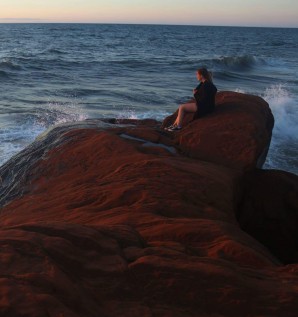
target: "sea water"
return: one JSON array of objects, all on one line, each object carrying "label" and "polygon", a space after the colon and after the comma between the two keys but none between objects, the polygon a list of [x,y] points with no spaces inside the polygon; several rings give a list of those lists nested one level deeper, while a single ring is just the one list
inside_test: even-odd
[{"label": "sea water", "polygon": [[154,118],[160,120],[175,111],[179,104],[192,97],[192,90],[197,84],[195,70],[202,66],[210,68],[214,75],[214,82],[219,90],[229,90],[259,95],[268,101],[275,118],[275,123],[271,145],[264,168],[278,168],[298,174],[298,29],[194,26],[90,24],[0,24],[0,165],[33,141],[36,136],[52,125],[63,122],[83,120],[87,118],[115,117],[120,118]]}]

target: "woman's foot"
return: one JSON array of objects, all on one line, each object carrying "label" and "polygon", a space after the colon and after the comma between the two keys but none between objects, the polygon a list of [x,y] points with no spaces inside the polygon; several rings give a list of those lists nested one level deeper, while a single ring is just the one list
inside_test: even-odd
[{"label": "woman's foot", "polygon": [[167,127],[165,127],[165,130],[171,130],[172,129],[177,125],[173,124]]},{"label": "woman's foot", "polygon": [[178,131],[182,129],[182,127],[178,125],[174,125],[176,126],[172,126],[170,129],[170,127],[166,130],[171,131]]}]

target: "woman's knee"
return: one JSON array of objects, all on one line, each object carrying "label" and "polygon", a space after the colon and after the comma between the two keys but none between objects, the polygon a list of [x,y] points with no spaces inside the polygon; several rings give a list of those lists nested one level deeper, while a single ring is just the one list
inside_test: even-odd
[{"label": "woman's knee", "polygon": [[183,104],[183,111],[188,112],[196,112],[197,108],[195,103],[186,103],[188,104]]}]

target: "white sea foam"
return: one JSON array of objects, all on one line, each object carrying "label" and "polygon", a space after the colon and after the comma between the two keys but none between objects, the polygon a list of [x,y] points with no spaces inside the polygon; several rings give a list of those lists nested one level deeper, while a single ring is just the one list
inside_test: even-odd
[{"label": "white sea foam", "polygon": [[35,125],[42,126],[46,128],[53,125],[68,122],[80,121],[87,118],[87,114],[83,108],[80,104],[78,100],[74,99],[69,102],[63,103],[56,101],[49,101],[45,107],[36,109],[36,114]]},{"label": "white sea foam", "polygon": [[[62,123],[80,121],[87,119],[88,116],[85,110],[77,99],[74,99],[67,103],[63,103],[56,101],[50,101],[45,105],[41,107],[35,108],[35,112],[32,116],[28,116],[24,119],[22,119],[20,125],[13,122],[9,127],[0,129],[0,166],[15,154],[19,152],[34,140],[38,135],[51,126]],[[152,110],[144,111],[139,111],[128,107],[122,109],[119,113],[118,109],[113,116],[113,113],[108,116],[113,117],[118,119],[122,118],[133,119],[141,119],[152,118],[160,121],[170,114],[170,112],[164,111],[156,111]]]},{"label": "white sea foam", "polygon": [[15,154],[19,152],[35,139],[36,136],[41,133],[44,129],[43,127],[32,124],[32,122],[26,122],[19,125],[9,126],[0,129],[0,166]]},{"label": "white sea foam", "polygon": [[237,88],[233,90],[236,92],[241,93],[245,93],[245,91],[243,89]]},{"label": "white sea foam", "polygon": [[[293,173],[298,174],[298,102],[295,98],[295,96],[291,94],[286,84],[276,84],[268,86],[261,95],[268,103],[272,111],[275,120],[270,147],[264,167],[265,168],[286,170]],[[248,93],[242,89],[237,88],[233,91],[244,93]],[[250,93],[257,94],[253,92],[249,92]]]},{"label": "white sea foam", "polygon": [[167,116],[168,116],[173,112],[171,112],[164,110],[156,110],[138,111],[130,108],[126,108],[119,112],[118,111],[115,117],[118,119],[145,119],[149,118],[161,121]]},{"label": "white sea foam", "polygon": [[[281,138],[287,138],[297,142],[298,136],[298,102],[290,92],[287,88],[286,84],[275,84],[266,88],[264,92],[260,96],[267,101],[271,109],[275,119],[275,123],[273,131],[274,136]],[[237,88],[233,91],[241,93],[254,93],[252,92],[248,92],[240,88]]]},{"label": "white sea foam", "polygon": [[297,102],[287,89],[286,85],[280,84],[270,86],[266,89],[262,97],[268,102],[275,118],[275,124],[274,131],[275,135],[280,137],[287,138],[298,141],[298,106]]},{"label": "white sea foam", "polygon": [[68,103],[61,103],[54,101],[49,102],[44,106],[35,109],[35,113],[33,115],[29,115],[16,119],[17,122],[12,122],[4,127],[0,128],[0,166],[15,154],[19,152],[32,142],[38,135],[51,126],[62,123],[69,122],[80,121],[86,119],[87,115],[84,110],[76,100],[74,100]]},{"label": "white sea foam", "polygon": [[266,89],[262,97],[268,102],[275,119],[275,123],[270,147],[266,161],[263,168],[270,168],[286,170],[287,171],[298,174],[298,104],[296,99],[290,93],[285,85],[281,84],[272,85]]}]

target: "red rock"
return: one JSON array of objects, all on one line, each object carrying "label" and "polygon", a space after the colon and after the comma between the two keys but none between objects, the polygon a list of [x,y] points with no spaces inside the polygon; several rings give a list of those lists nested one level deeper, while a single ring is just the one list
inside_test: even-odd
[{"label": "red rock", "polygon": [[[239,168],[247,170],[262,166],[266,158],[270,143],[274,121],[273,116],[268,104],[261,97],[232,92],[219,92],[216,97],[216,106],[214,112],[201,118],[194,119],[194,114],[190,113],[186,115],[183,124],[184,128],[175,134],[175,143],[179,145],[184,154],[196,158],[221,164],[233,168]],[[174,114],[166,118],[163,123],[163,127],[172,124],[177,116],[178,110]]]},{"label": "red rock", "polygon": [[[236,143],[226,148],[232,150],[231,158],[237,166],[229,167],[227,154],[220,162],[218,152],[206,151],[210,157],[209,161],[185,155],[181,151],[183,145],[193,150],[185,139],[161,130],[160,123],[153,120],[143,122],[127,120],[116,124],[115,120],[91,120],[81,123],[58,126],[47,133],[0,168],[0,175],[3,181],[1,190],[0,237],[1,252],[0,307],[1,316],[60,317],[137,316],[295,316],[298,308],[297,298],[298,264],[285,265],[265,246],[241,229],[236,216],[245,211],[243,202],[248,201],[251,186],[245,168],[254,173],[253,164],[257,164],[259,154],[268,144],[267,125],[271,116],[266,104],[261,102],[249,109],[255,97],[241,96],[248,103],[240,102],[238,94],[227,93],[220,96],[229,100],[216,115],[230,118],[222,121],[215,115],[191,122],[180,134],[186,137],[188,129],[195,134],[207,123],[227,128],[229,136],[235,126],[233,122],[245,118],[251,121],[242,124],[253,140],[254,154],[245,159],[239,148],[239,138],[229,138]],[[290,210],[285,210],[290,202],[295,206],[295,199],[285,190],[277,200],[287,199],[282,212],[286,216]],[[207,146],[206,141],[197,144],[194,135],[192,139],[196,146]],[[264,189],[266,205],[271,197]],[[280,189],[290,183],[286,176]],[[252,198],[262,202],[254,191]],[[291,181],[297,186],[297,179],[291,177]],[[259,178],[255,175],[252,182],[257,182]],[[216,133],[211,142],[220,142],[215,138]]]}]

